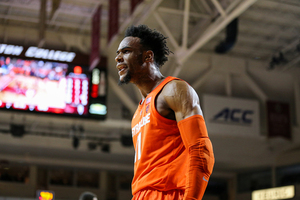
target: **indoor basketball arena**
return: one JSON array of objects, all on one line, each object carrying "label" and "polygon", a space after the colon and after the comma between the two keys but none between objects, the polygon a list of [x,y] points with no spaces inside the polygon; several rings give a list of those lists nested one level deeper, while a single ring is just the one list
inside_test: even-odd
[{"label": "indoor basketball arena", "polygon": [[296,0],[0,0],[0,200],[186,200],[190,199],[217,200],[300,200],[300,1]]}]

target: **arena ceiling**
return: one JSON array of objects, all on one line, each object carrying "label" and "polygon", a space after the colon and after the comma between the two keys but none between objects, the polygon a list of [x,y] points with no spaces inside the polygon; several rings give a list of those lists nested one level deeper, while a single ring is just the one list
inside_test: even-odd
[{"label": "arena ceiling", "polygon": [[[115,65],[113,59],[115,50],[126,29],[129,25],[145,24],[162,32],[168,37],[168,45],[173,53],[163,72],[175,76],[180,76],[190,83],[195,81],[197,72],[197,66],[188,66],[191,70],[186,70],[185,62],[197,52],[214,55],[218,47],[220,54],[247,60],[255,60],[264,62],[264,69],[276,69],[282,71],[287,71],[292,68],[299,66],[300,59],[299,54],[300,50],[299,39],[300,25],[299,21],[300,15],[300,3],[296,0],[173,0],[145,0],[140,2],[131,15],[130,0],[119,1],[119,30],[117,35],[108,43],[109,10],[109,1],[99,0],[0,0],[0,42],[24,45],[37,45],[41,47],[65,50],[79,51],[86,54],[90,54],[91,32],[91,19],[97,8],[101,5],[101,38],[100,43],[102,55],[109,57],[108,67],[113,72]],[[124,100],[127,107],[135,107],[132,102]],[[116,82],[118,73],[112,73],[113,78],[111,82]],[[41,15],[43,9],[47,11],[45,16]],[[113,86],[116,93],[122,92]],[[44,17],[45,24],[40,20]],[[44,34],[44,40],[39,36]],[[137,96],[135,103],[140,100]],[[45,3],[43,8],[41,2]]]},{"label": "arena ceiling", "polygon": [[[299,43],[299,31],[300,3],[296,0],[180,0],[176,1],[170,0],[144,0],[137,7],[132,15],[130,11],[130,0],[122,0],[120,3],[119,26],[120,24],[119,32],[122,36],[124,30],[128,25],[146,23],[162,32],[169,37],[169,42],[178,59],[178,64],[182,63],[196,51],[202,51],[213,53],[217,45],[226,38],[225,30],[227,25],[234,19],[239,18],[238,23],[237,40],[234,46],[228,54],[249,59],[256,59],[270,61],[275,54],[281,51],[285,51]],[[64,34],[67,33],[90,36],[91,26],[91,18],[95,12],[98,6],[102,5],[101,36],[104,41],[107,41],[108,23],[108,1],[100,0],[59,0],[53,1],[46,1],[46,22],[45,31],[53,31]],[[40,44],[38,38],[34,41],[29,41],[24,38],[27,29],[32,28],[41,31],[40,20],[41,0],[0,0],[0,21],[3,28],[0,32],[1,36],[2,42],[19,41],[26,43],[33,43]],[[18,37],[10,35],[9,27],[23,27],[23,34],[21,31]],[[46,40],[44,46],[51,45],[51,39],[46,36]],[[57,9],[51,5],[55,3],[58,4]],[[67,48],[69,44],[62,44],[65,48]],[[102,44],[104,48],[107,44]],[[76,48],[83,49],[81,46]]]}]

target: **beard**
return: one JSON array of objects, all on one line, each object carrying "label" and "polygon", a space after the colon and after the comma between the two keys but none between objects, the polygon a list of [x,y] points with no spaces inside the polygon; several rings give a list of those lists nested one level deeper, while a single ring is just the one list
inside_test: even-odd
[{"label": "beard", "polygon": [[[133,75],[135,74],[135,70],[133,69],[128,69],[127,73],[126,74],[123,79],[124,80],[119,80],[118,84],[119,86],[130,83],[130,82],[132,78],[132,73]],[[137,61],[139,66],[142,66],[143,62],[143,55],[141,52],[137,57]]]},{"label": "beard", "polygon": [[130,76],[129,70],[128,72],[123,79],[124,80],[119,80],[118,85],[120,86],[126,84],[128,84],[129,83],[131,79],[131,74]]}]

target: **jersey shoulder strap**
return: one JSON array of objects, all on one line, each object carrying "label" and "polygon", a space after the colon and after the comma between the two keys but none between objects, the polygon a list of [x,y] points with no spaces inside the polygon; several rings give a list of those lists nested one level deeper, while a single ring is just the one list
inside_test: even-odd
[{"label": "jersey shoulder strap", "polygon": [[182,80],[182,79],[170,76],[166,77],[164,81],[159,84],[152,92],[155,94],[156,94],[161,91],[164,86],[171,81],[176,80]]}]

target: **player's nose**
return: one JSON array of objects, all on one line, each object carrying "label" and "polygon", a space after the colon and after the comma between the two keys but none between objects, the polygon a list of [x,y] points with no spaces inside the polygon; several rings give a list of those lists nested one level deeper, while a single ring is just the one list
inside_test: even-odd
[{"label": "player's nose", "polygon": [[121,56],[121,52],[120,54],[117,54],[116,58],[115,56],[115,61],[118,63],[123,61],[123,57]]}]

